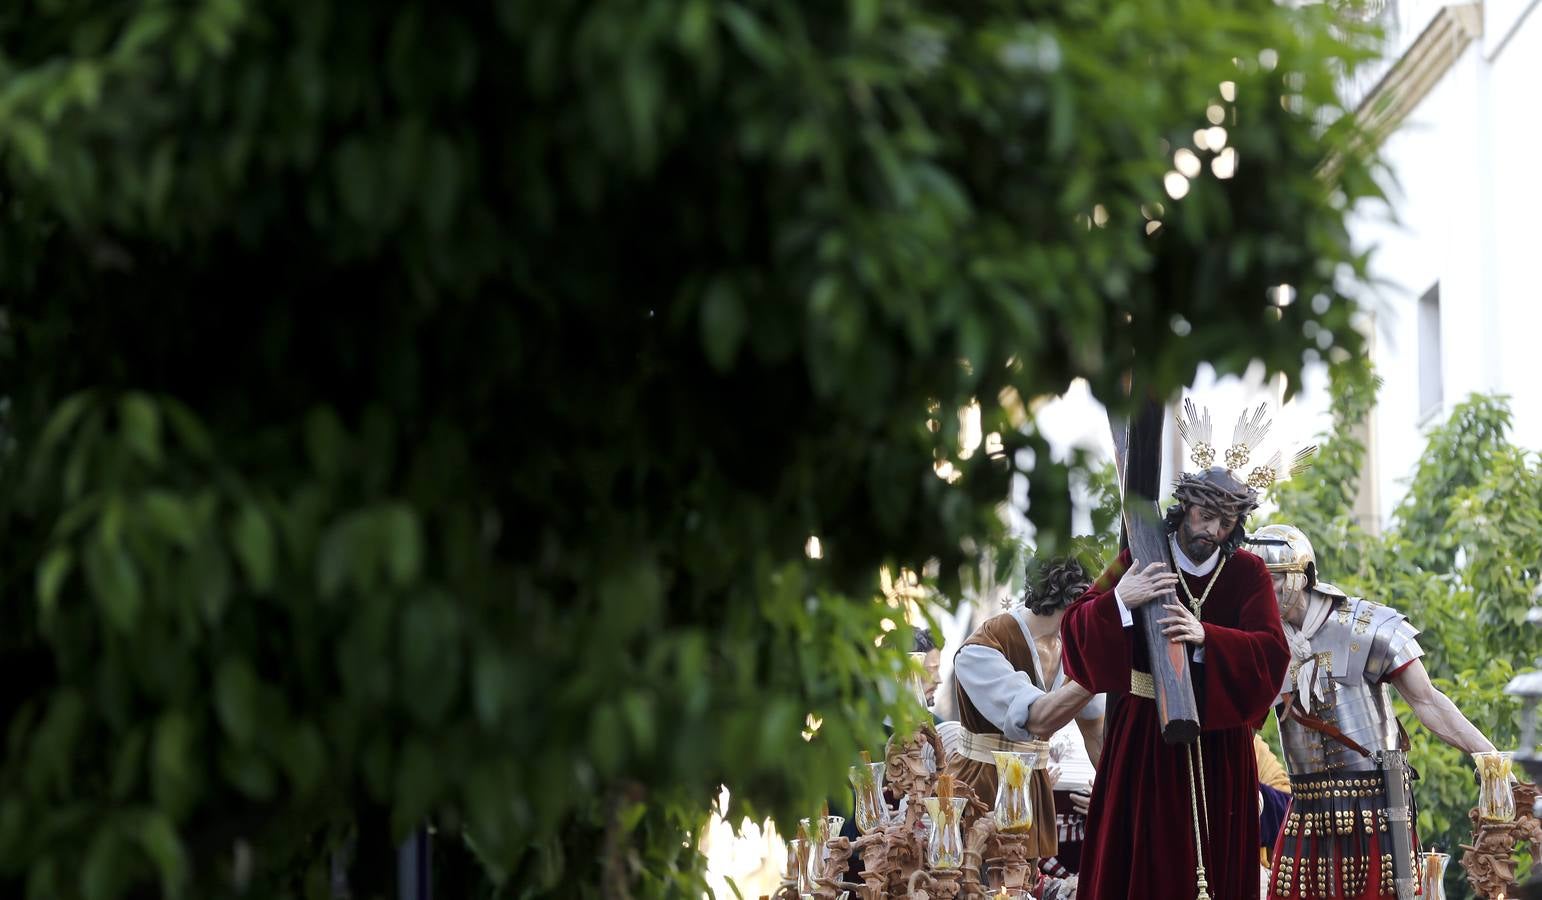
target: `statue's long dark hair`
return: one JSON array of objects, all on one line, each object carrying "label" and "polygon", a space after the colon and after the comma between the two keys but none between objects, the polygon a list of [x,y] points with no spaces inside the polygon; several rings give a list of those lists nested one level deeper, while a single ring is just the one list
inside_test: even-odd
[{"label": "statue's long dark hair", "polygon": [[[1229,557],[1246,542],[1246,531],[1244,525],[1245,516],[1238,516],[1236,525],[1232,531],[1220,545],[1220,549],[1223,555]],[[1164,517],[1164,523],[1167,534],[1174,534],[1179,531],[1186,513],[1187,505],[1183,503],[1175,503],[1168,508]]]}]

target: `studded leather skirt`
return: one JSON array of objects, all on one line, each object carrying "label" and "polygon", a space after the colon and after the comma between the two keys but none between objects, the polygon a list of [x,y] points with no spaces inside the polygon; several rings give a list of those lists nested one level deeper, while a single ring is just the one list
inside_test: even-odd
[{"label": "studded leather skirt", "polygon": [[1393,860],[1388,830],[1386,793],[1381,773],[1339,773],[1291,777],[1292,800],[1274,855],[1275,863],[1270,882],[1270,897],[1303,900],[1377,900],[1395,897]]}]

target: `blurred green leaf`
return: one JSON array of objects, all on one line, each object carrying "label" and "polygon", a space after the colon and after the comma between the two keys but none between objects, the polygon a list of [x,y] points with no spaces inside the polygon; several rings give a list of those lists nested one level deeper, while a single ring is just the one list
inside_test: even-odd
[{"label": "blurred green leaf", "polygon": [[160,874],[163,897],[180,896],[189,876],[189,865],[183,845],[171,820],[159,812],[149,811],[141,816],[135,824],[135,830],[139,841]]},{"label": "blurred green leaf", "polygon": [[702,340],[709,360],[717,370],[726,370],[732,366],[747,330],[747,320],[743,300],[729,281],[721,278],[713,280],[703,297],[701,317]]},{"label": "blurred green leaf", "polygon": [[143,394],[129,394],[120,401],[120,414],[126,443],[141,459],[152,465],[158,465],[162,458],[160,416],[153,402]]},{"label": "blurred green leaf", "polygon": [[121,845],[121,836],[115,828],[109,827],[98,830],[85,853],[83,867],[80,873],[80,889],[85,900],[107,900],[121,895],[121,883],[126,872]]},{"label": "blurred green leaf", "polygon": [[179,819],[197,800],[198,781],[193,728],[185,715],[175,710],[162,715],[156,723],[151,755],[151,777],[155,801],[159,807]]},{"label": "blurred green leaf", "polygon": [[118,546],[109,546],[99,537],[87,544],[83,557],[83,566],[87,581],[107,621],[123,632],[129,632],[136,626],[142,605],[142,587],[140,577],[127,550]]},{"label": "blurred green leaf", "polygon": [[36,590],[39,603],[45,616],[57,605],[59,592],[73,565],[73,553],[69,547],[57,547],[51,551],[38,568]]},{"label": "blurred green leaf", "polygon": [[198,541],[197,526],[192,508],[179,496],[171,492],[162,490],[152,490],[145,493],[142,503],[148,519],[158,531],[184,549],[189,549]]},{"label": "blurred green leaf", "polygon": [[303,796],[317,789],[325,776],[328,761],[326,748],[319,729],[313,725],[306,723],[295,727],[285,735],[280,751],[285,770],[296,792]]},{"label": "blurred green leaf", "polygon": [[254,589],[260,592],[265,592],[270,589],[274,581],[275,555],[275,541],[272,529],[266,517],[257,506],[247,505],[238,513],[233,526],[233,537],[236,554]]},{"label": "blurred green leaf", "polygon": [[393,505],[382,511],[382,525],[385,531],[384,544],[389,571],[395,583],[399,586],[409,584],[418,578],[422,564],[424,550],[422,537],[418,521],[411,508],[399,505]]},{"label": "blurred green leaf", "polygon": [[250,744],[258,736],[258,708],[261,683],[249,662],[237,656],[222,660],[215,675],[214,684],[215,709],[226,732],[239,744]]}]

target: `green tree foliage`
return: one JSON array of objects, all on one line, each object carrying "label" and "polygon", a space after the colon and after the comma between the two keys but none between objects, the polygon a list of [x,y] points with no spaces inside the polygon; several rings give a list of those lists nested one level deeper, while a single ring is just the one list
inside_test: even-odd
[{"label": "green tree foliage", "polygon": [[[1448,421],[1431,431],[1426,448],[1387,530],[1372,539],[1348,520],[1365,447],[1351,433],[1357,417],[1368,411],[1365,372],[1334,380],[1334,432],[1324,441],[1323,465],[1280,494],[1280,520],[1301,523],[1318,552],[1324,578],[1404,612],[1420,629],[1425,664],[1435,683],[1501,749],[1515,747],[1518,739],[1518,705],[1502,691],[1516,671],[1529,668],[1542,650],[1542,635],[1524,621],[1542,573],[1542,458],[1507,441],[1512,416],[1503,398],[1475,395],[1454,408]],[[1465,754],[1440,742],[1399,702],[1400,717],[1413,740],[1411,760],[1424,776],[1417,789],[1421,838],[1454,853],[1472,836],[1467,812],[1476,804],[1472,762]],[[1469,889],[1454,865],[1447,885],[1452,897],[1469,897]]]},{"label": "green tree foliage", "polygon": [[1094,579],[1118,556],[1122,507],[1122,496],[1115,465],[1111,461],[1098,465],[1082,461],[1073,482],[1078,486],[1073,501],[1086,507],[1091,525],[1090,533],[1075,535],[1065,541],[1073,526],[1066,524],[1063,532],[1051,531],[1046,534],[1043,552],[1025,535],[1004,533],[989,553],[982,554],[979,567],[965,571],[961,586],[963,603],[990,607],[999,595],[995,589],[998,585],[1012,601],[1021,598],[1035,567],[1061,553],[1075,557]]},{"label": "green tree foliage", "polygon": [[1336,583],[1350,573],[1358,573],[1366,537],[1364,527],[1353,514],[1367,452],[1362,430],[1375,404],[1380,382],[1363,356],[1330,368],[1330,428],[1320,438],[1307,475],[1280,482],[1272,493],[1281,520],[1296,525],[1312,540],[1320,571]]},{"label": "green tree foliage", "polygon": [[[1365,58],[1369,37],[1327,8],[1259,0],[946,5],[870,0],[505,0],[463,9],[413,2],[51,1],[0,12],[0,380],[5,396],[0,528],[6,733],[0,764],[0,894],[35,898],[322,894],[328,851],[356,829],[356,896],[383,895],[390,841],[431,818],[445,847],[462,834],[510,896],[677,896],[700,888],[694,834],[720,784],[733,788],[733,816],[806,813],[838,790],[845,766],[897,706],[900,653],[876,650],[878,565],[938,558],[945,583],[990,538],[1013,471],[1030,472],[1033,519],[1060,522],[1068,476],[1019,413],[1081,376],[1112,400],[1127,369],[1158,393],[1184,384],[1202,359],[1236,372],[1254,358],[1293,376],[1307,351],[1360,351],[1335,275],[1365,269],[1346,239],[1344,216],[1377,190],[1375,165],[1333,96],[1336,75]],[[974,397],[1003,450],[962,455],[953,411]],[[1221,124],[1235,177],[1215,150],[1193,149],[1195,130]],[[1163,189],[1181,147],[1201,171]],[[1302,302],[1272,306],[1265,289],[1285,284]]]},{"label": "green tree foliage", "polygon": [[1080,537],[1079,543],[1074,543],[1074,549],[1085,568],[1097,575],[1103,567],[1114,562],[1118,554],[1122,515],[1122,496],[1116,468],[1112,463],[1088,471],[1086,482],[1089,499],[1090,533]]}]

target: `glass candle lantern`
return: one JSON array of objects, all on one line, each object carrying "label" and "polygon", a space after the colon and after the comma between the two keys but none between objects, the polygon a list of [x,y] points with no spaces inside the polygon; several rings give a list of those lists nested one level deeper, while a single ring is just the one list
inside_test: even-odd
[{"label": "glass candle lantern", "polygon": [[805,868],[805,876],[810,890],[816,890],[818,878],[823,872],[824,864],[829,858],[828,841],[839,835],[845,821],[843,816],[828,815],[800,819],[800,832],[809,835],[809,850]]},{"label": "glass candle lantern", "polygon": [[1449,854],[1431,851],[1420,855],[1418,872],[1423,900],[1447,900],[1443,884],[1445,869],[1449,862]]},{"label": "glass candle lantern", "polygon": [[814,846],[821,847],[832,838],[838,836],[845,821],[844,817],[833,815],[811,817],[800,819],[800,825]]},{"label": "glass candle lantern", "polygon": [[1028,832],[1033,826],[1034,818],[1031,792],[1032,776],[1037,754],[995,751],[994,755],[997,769],[997,791],[994,805],[993,818],[999,832],[1012,834]]},{"label": "glass candle lantern", "polygon": [[796,890],[801,894],[814,890],[810,876],[813,856],[811,843],[808,839],[800,837],[789,840],[789,861],[792,868],[788,880],[794,881]]},{"label": "glass candle lantern", "polygon": [[849,778],[854,791],[855,803],[854,819],[860,833],[867,834],[884,826],[887,810],[882,791],[887,765],[881,762],[854,765],[850,767]]},{"label": "glass candle lantern", "polygon": [[962,797],[953,798],[945,806],[938,797],[927,797],[923,801],[932,822],[929,832],[927,846],[927,862],[931,869],[957,869],[962,865],[964,852],[961,827],[961,820],[967,800]]},{"label": "glass candle lantern", "polygon": [[1508,750],[1472,753],[1480,780],[1479,815],[1482,820],[1492,822],[1509,822],[1515,819],[1514,795],[1510,783],[1513,753]]}]

